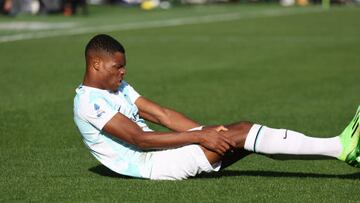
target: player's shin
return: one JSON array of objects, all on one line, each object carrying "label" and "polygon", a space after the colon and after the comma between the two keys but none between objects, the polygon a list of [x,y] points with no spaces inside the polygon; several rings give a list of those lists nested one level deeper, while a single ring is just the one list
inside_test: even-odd
[{"label": "player's shin", "polygon": [[260,125],[254,124],[250,130],[246,139],[244,149],[258,153],[269,154],[280,154],[303,155],[321,155],[333,157],[337,157],[341,154],[342,148],[341,142],[339,137],[325,138],[320,138],[310,137],[298,132],[293,131],[285,129],[275,129]]}]

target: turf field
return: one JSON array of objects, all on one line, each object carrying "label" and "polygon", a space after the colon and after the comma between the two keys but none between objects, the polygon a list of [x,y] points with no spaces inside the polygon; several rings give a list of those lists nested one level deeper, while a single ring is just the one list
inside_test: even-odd
[{"label": "turf field", "polygon": [[[249,120],[275,127],[292,129],[316,136],[328,137],[339,134],[352,117],[360,101],[359,89],[360,61],[360,7],[342,6],[324,12],[321,7],[293,8],[282,8],[275,5],[239,5],[233,4],[202,7],[181,7],[166,11],[161,10],[146,12],[133,8],[90,7],[91,16],[85,17],[39,16],[31,17],[22,15],[15,18],[0,17],[0,99],[0,201],[86,202],[90,201],[163,202],[277,201],[336,202],[359,201],[360,171],[336,160],[275,160],[259,155],[250,155],[220,173],[182,181],[152,181],[128,178],[114,174],[99,164],[90,154],[81,140],[72,118],[72,104],[74,90],[81,81],[84,69],[83,49],[88,40],[96,33],[107,32],[123,42],[127,49],[127,79],[141,94],[162,104],[179,110],[204,124],[225,124],[240,120]],[[154,129],[163,130],[155,125]]]}]

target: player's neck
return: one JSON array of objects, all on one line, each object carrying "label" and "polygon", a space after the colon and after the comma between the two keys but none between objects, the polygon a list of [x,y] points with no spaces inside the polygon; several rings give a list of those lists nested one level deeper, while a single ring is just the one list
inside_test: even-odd
[{"label": "player's neck", "polygon": [[85,75],[83,80],[82,85],[86,86],[100,89],[104,89],[105,90],[105,88],[103,88],[101,84],[100,84],[95,80],[87,75]]}]

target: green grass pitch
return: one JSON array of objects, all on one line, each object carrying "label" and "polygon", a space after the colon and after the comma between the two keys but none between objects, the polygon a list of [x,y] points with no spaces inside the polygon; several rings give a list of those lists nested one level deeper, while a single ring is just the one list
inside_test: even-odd
[{"label": "green grass pitch", "polygon": [[[29,24],[36,22],[51,24],[64,24],[74,27],[55,30],[0,30],[0,138],[0,202],[14,201],[75,202],[101,201],[160,202],[280,201],[335,202],[359,201],[360,171],[336,160],[287,160],[281,161],[254,154],[247,157],[220,173],[182,181],[153,181],[127,178],[115,175],[103,167],[93,158],[85,147],[73,122],[72,105],[74,90],[82,79],[84,68],[83,49],[90,37],[99,32],[105,32],[119,39],[127,49],[127,79],[141,94],[162,104],[179,110],[204,124],[224,124],[242,120],[248,120],[279,128],[288,128],[319,137],[328,137],[339,134],[352,117],[360,101],[360,8],[348,6],[334,7],[324,12],[321,7],[293,8],[282,8],[275,5],[240,5],[234,4],[202,7],[181,7],[166,11],[160,10],[145,12],[132,8],[91,7],[92,16],[67,18],[60,16],[40,17],[19,16],[14,19],[0,17],[0,24],[25,22]],[[13,41],[7,41],[13,36],[25,39]],[[72,35],[71,30],[80,33]],[[154,129],[163,130],[153,125]]]}]

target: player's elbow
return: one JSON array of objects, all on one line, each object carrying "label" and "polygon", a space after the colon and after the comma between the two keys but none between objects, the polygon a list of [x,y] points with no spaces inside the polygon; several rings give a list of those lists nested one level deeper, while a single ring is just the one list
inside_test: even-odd
[{"label": "player's elbow", "polygon": [[138,143],[137,146],[140,150],[149,150],[154,149],[154,147],[150,147],[152,146],[144,142],[142,143]]},{"label": "player's elbow", "polygon": [[152,149],[152,147],[147,138],[146,135],[140,134],[142,135],[136,136],[137,137],[133,139],[133,145],[134,145],[138,148],[142,150],[147,150]]},{"label": "player's elbow", "polygon": [[140,141],[136,141],[134,144],[135,146],[141,150],[149,150],[150,149],[149,145],[148,145],[144,142]]}]

